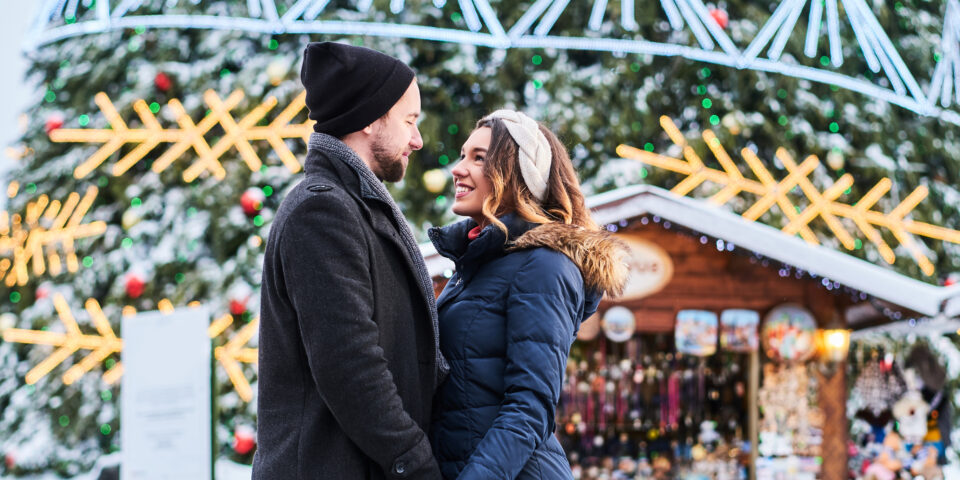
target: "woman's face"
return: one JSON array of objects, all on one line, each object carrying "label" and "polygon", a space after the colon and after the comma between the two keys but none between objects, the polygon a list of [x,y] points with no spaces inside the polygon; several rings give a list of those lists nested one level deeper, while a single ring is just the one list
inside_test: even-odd
[{"label": "woman's face", "polygon": [[489,195],[492,188],[489,180],[483,174],[483,165],[487,158],[487,152],[490,148],[490,127],[481,127],[473,131],[460,150],[460,159],[453,167],[453,178],[456,188],[456,196],[453,202],[453,213],[466,217],[470,217],[479,224],[483,224],[483,200]]},{"label": "woman's face", "polygon": [[491,127],[482,127],[473,131],[462,147],[459,161],[454,166],[452,173],[454,178],[456,190],[455,199],[452,210],[457,215],[469,217],[479,224],[483,224],[482,206],[484,200],[491,192],[492,188],[491,183],[483,174],[484,164],[491,140]]}]

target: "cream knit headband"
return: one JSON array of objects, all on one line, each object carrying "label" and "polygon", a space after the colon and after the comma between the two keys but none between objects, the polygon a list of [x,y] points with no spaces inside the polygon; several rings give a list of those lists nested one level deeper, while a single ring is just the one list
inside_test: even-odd
[{"label": "cream knit headband", "polygon": [[494,112],[487,116],[483,120],[499,119],[503,122],[512,137],[519,146],[518,159],[524,182],[537,200],[542,201],[546,195],[552,158],[550,145],[546,137],[540,130],[537,122],[528,116],[520,112],[502,109]]}]

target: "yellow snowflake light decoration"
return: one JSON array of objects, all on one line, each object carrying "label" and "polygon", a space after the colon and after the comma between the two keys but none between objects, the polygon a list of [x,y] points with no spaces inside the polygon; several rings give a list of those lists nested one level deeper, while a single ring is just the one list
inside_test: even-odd
[{"label": "yellow snowflake light decoration", "polygon": [[[254,364],[258,362],[258,349],[246,346],[250,339],[257,333],[259,318],[255,318],[237,331],[224,345],[215,348],[214,355],[227,373],[237,393],[244,401],[249,402],[252,398],[252,389],[242,370],[240,363]],[[211,338],[218,336],[234,321],[233,317],[228,314],[219,318],[212,323],[209,330]]]},{"label": "yellow snowflake light decoration", "polygon": [[[164,128],[146,102],[140,99],[133,104],[143,126],[139,128],[129,128],[107,95],[100,91],[94,100],[110,124],[108,129],[56,129],[49,135],[53,142],[86,143],[104,143],[102,147],[74,170],[75,178],[86,177],[127,143],[138,145],[113,165],[112,174],[117,177],[139,162],[161,143],[172,143],[162,155],[153,162],[153,172],[162,172],[192,148],[196,154],[195,160],[183,173],[183,179],[190,183],[206,170],[219,179],[225,178],[225,170],[219,159],[234,147],[249,168],[255,172],[263,163],[249,142],[263,140],[268,142],[286,167],[293,173],[300,171],[301,165],[283,141],[289,138],[302,138],[307,142],[314,122],[309,120],[299,124],[289,123],[305,108],[305,93],[300,94],[267,126],[256,126],[279,101],[271,96],[237,121],[231,113],[245,97],[243,90],[235,90],[224,101],[212,90],[207,90],[202,97],[211,111],[196,124],[178,99],[169,100],[168,105],[175,116],[179,128]],[[225,134],[211,146],[206,137],[215,125],[220,125]]]},{"label": "yellow snowflake light decoration", "polygon": [[[41,330],[7,329],[2,333],[5,342],[49,345],[59,347],[44,360],[27,373],[26,382],[33,385],[78,350],[93,350],[81,362],[71,367],[63,376],[64,384],[71,384],[113,353],[121,353],[123,348],[122,339],[116,337],[110,324],[95,299],[87,299],[85,306],[100,335],[88,335],[81,332],[65,299],[58,294],[54,296],[54,304],[60,319],[66,329],[66,334]],[[252,398],[252,389],[242,370],[241,363],[256,364],[258,360],[258,349],[245,346],[257,332],[259,319],[255,318],[235,332],[225,344],[215,348],[214,355],[226,372],[239,396],[248,403]],[[212,339],[221,335],[235,321],[231,315],[225,314],[212,322],[208,328],[208,335]],[[123,374],[122,364],[118,362],[102,375],[106,384],[114,384]],[[168,299],[162,299],[158,304],[157,309],[167,315],[174,312],[173,303]],[[122,316],[136,315],[136,309],[128,305],[122,309]],[[190,302],[189,307],[198,307],[200,302]]]},{"label": "yellow snowflake light decoration", "polygon": [[[93,299],[86,300],[85,307],[96,328],[99,335],[92,335],[82,333],[63,295],[56,294],[53,298],[55,308],[62,324],[67,329],[65,333],[38,330],[8,329],[3,332],[3,339],[7,342],[49,345],[58,347],[45,359],[28,372],[25,379],[28,384],[34,384],[80,349],[93,351],[66,371],[62,378],[64,384],[72,384],[81,377],[112,354],[120,352],[124,346],[122,340],[115,335],[110,323],[102,311],[98,302]],[[103,374],[104,381],[109,384],[115,383],[122,374],[122,366],[119,362]]]},{"label": "yellow snowflake light decoration", "polygon": [[[855,204],[846,204],[837,200],[855,183],[851,174],[844,174],[831,186],[822,192],[810,181],[809,176],[820,164],[820,160],[812,154],[799,164],[784,148],[779,148],[775,154],[789,174],[778,181],[752,150],[745,148],[739,152],[758,180],[746,179],[711,129],[704,130],[702,138],[721,166],[722,170],[707,167],[670,118],[662,115],[659,122],[671,141],[682,149],[682,159],[649,152],[626,145],[617,146],[617,152],[622,158],[633,159],[655,167],[682,174],[687,176],[670,191],[683,197],[705,182],[710,182],[723,187],[707,201],[717,205],[725,204],[743,191],[756,195],[757,199],[741,216],[754,222],[775,205],[789,220],[781,229],[789,235],[798,234],[810,244],[820,244],[819,240],[809,225],[815,218],[822,218],[841,244],[849,250],[857,249],[857,242],[839,218],[849,219],[866,239],[875,245],[884,260],[893,265],[896,257],[892,249],[881,236],[878,227],[888,230],[900,244],[909,251],[925,275],[932,275],[935,268],[911,235],[916,235],[960,244],[960,231],[953,230],[906,218],[929,193],[925,186],[919,186],[888,213],[873,210],[874,205],[890,190],[892,183],[889,179],[882,179]],[[788,195],[797,187],[806,199],[806,208],[800,209]]]},{"label": "yellow snowflake light decoration", "polygon": [[[56,275],[62,272],[61,249],[69,272],[77,272],[79,264],[73,243],[78,239],[99,235],[106,231],[106,222],[98,221],[85,224],[81,223],[97,195],[98,189],[91,186],[82,198],[78,193],[71,193],[65,202],[51,201],[47,195],[42,195],[36,200],[28,204],[23,215],[0,211],[0,280],[4,280],[7,287],[26,285],[30,275],[27,265],[32,264],[33,275],[43,275],[49,266],[50,273]],[[8,185],[8,196],[15,196],[17,189],[16,181]]]}]

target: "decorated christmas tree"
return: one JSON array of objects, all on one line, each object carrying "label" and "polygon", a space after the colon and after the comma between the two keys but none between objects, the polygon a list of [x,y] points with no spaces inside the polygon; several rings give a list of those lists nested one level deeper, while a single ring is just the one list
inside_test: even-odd
[{"label": "decorated christmas tree", "polygon": [[[930,192],[911,212],[911,219],[956,230],[960,227],[960,126],[932,108],[957,115],[957,92],[948,73],[956,59],[957,39],[947,20],[957,21],[956,1],[841,2],[839,21],[816,0],[795,15],[776,2],[525,2],[363,1],[171,1],[113,2],[84,0],[61,3],[40,22],[59,28],[98,19],[103,7],[125,9],[113,16],[177,15],[228,19],[211,25],[142,26],[135,22],[30,45],[30,82],[39,86],[21,142],[26,154],[9,177],[7,211],[0,217],[2,329],[20,332],[0,344],[0,393],[0,451],[5,457],[5,474],[52,471],[69,476],[87,470],[99,456],[120,449],[118,401],[122,354],[110,335],[121,337],[120,318],[134,312],[202,304],[215,313],[211,334],[220,350],[216,371],[218,456],[249,463],[256,406],[255,327],[263,242],[284,192],[298,181],[309,131],[298,74],[302,49],[309,41],[338,40],[379,49],[408,62],[417,72],[422,96],[424,149],[414,155],[404,181],[390,187],[421,240],[428,226],[450,221],[451,183],[446,172],[479,117],[499,107],[522,109],[552,127],[568,147],[590,194],[641,182],[672,189],[685,177],[618,155],[619,144],[680,159],[684,149],[664,131],[660,117],[667,116],[708,168],[724,168],[701,135],[708,128],[729,151],[750,150],[776,179],[789,175],[776,152],[782,148],[799,161],[813,154],[826,163],[808,174],[821,192],[849,173],[854,181],[842,193],[852,204],[885,178],[890,180],[889,192],[877,199],[878,210],[891,210],[920,186]],[[924,273],[914,254],[887,230],[880,233],[894,253],[892,269],[934,284],[960,268],[960,246],[930,239],[917,245],[933,269]],[[380,22],[412,29],[343,36],[252,29],[230,18],[266,19],[275,2],[276,15],[312,22]],[[508,42],[491,46],[432,39],[416,26],[484,33]],[[913,81],[929,100],[924,109],[905,108],[878,91],[914,92]],[[881,264],[882,251],[861,234],[850,253]],[[846,250],[823,219],[809,223],[818,242]],[[677,47],[639,55],[626,46],[637,39]],[[826,70],[861,83],[810,81],[812,69]],[[783,210],[771,209],[758,219],[778,227],[790,220]],[[812,46],[806,33],[819,8],[824,32]],[[737,64],[721,59],[733,47],[738,59],[751,52],[760,62]],[[707,199],[722,187],[705,182],[689,194]],[[773,17],[782,19],[765,43],[755,43]],[[731,197],[727,207],[744,214],[752,202]],[[878,22],[867,27],[846,21],[869,14]],[[623,50],[601,43],[609,39],[625,42]],[[907,79],[898,62],[917,76]],[[741,172],[752,175],[738,156]]]}]

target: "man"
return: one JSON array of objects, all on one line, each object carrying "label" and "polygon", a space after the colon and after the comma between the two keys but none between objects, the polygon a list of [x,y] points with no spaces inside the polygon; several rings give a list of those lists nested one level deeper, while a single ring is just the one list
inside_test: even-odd
[{"label": "man", "polygon": [[433,287],[409,227],[381,181],[401,181],[411,153],[424,145],[417,127],[421,104],[414,72],[399,60],[369,49],[328,42],[307,45],[301,71],[310,118],[317,122],[309,141],[304,179],[287,194],[275,217],[266,247],[262,280],[258,399],[258,446],[252,471],[254,480],[321,479],[440,479],[440,474],[425,432],[429,429],[432,394],[447,368],[439,353]]}]

